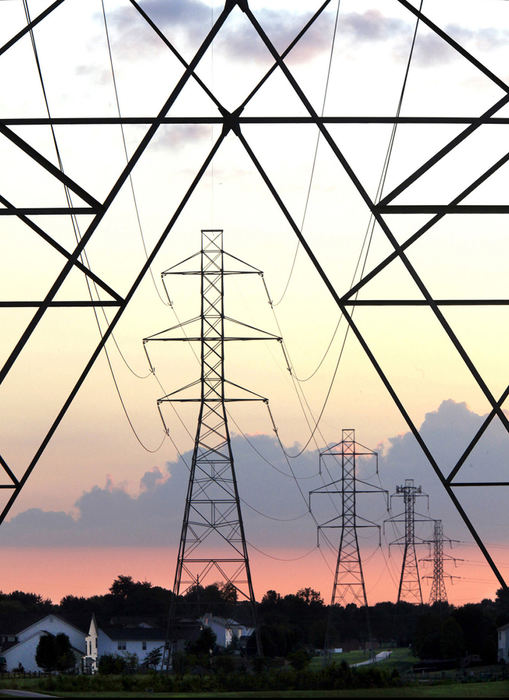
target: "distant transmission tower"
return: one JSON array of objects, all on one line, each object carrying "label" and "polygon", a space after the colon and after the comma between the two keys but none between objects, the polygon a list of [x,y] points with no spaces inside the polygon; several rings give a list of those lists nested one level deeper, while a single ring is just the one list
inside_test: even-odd
[{"label": "distant transmission tower", "polygon": [[396,487],[396,493],[391,495],[391,503],[393,498],[402,497],[404,501],[404,513],[390,518],[385,521],[394,523],[403,522],[405,530],[403,536],[391,542],[389,546],[399,545],[404,547],[402,566],[398,592],[397,602],[404,600],[423,604],[422,592],[416,549],[415,522],[429,522],[431,518],[424,516],[415,517],[415,502],[418,497],[429,497],[422,492],[422,486],[414,486],[414,479],[406,479],[405,484]]},{"label": "distant transmission tower", "polygon": [[[249,601],[256,634],[257,650],[261,654],[260,638],[256,624],[255,601],[226,410],[226,403],[234,401],[267,401],[263,397],[227,380],[225,376],[225,341],[280,339],[275,336],[225,316],[224,311],[224,276],[235,274],[255,274],[262,275],[261,271],[223,252],[223,230],[203,230],[201,251],[164,272],[163,280],[165,275],[201,275],[201,312],[198,319],[193,319],[145,339],[144,344],[150,341],[199,341],[201,345],[201,378],[158,400],[159,409],[164,423],[160,407],[163,402],[182,402],[195,401],[199,403],[199,414],[185,505],[169,618],[168,637],[163,665],[171,666],[177,599],[191,589],[204,584],[207,578],[215,583],[217,577],[234,588],[240,598]],[[231,271],[223,269],[225,255],[241,264],[243,269]],[[242,329],[243,335],[225,336],[225,321]],[[233,398],[226,395],[225,385],[231,386],[247,395]],[[201,261],[200,270],[188,270],[185,264],[199,256]],[[200,398],[188,397],[188,390],[197,385],[201,386]],[[182,331],[185,326],[188,335],[177,337],[172,336],[173,331]],[[199,322],[198,334],[192,333],[192,322]]]},{"label": "distant transmission tower", "polygon": [[341,458],[342,479],[332,482],[310,492],[310,496],[320,494],[340,494],[342,501],[341,513],[318,527],[318,538],[321,529],[331,528],[340,529],[340,539],[331,600],[331,605],[353,602],[367,607],[367,597],[357,532],[359,528],[381,528],[377,524],[358,515],[356,502],[357,494],[376,493],[385,493],[388,499],[388,491],[358,479],[356,475],[356,458],[361,456],[378,457],[377,453],[355,442],[355,429],[343,429],[341,442],[320,453],[320,472],[323,459],[327,457]]},{"label": "distant transmission tower", "polygon": [[[444,541],[448,541],[452,545],[453,540],[444,537],[442,520],[435,520],[434,525],[433,538],[425,542],[433,548],[432,553],[432,557],[421,559],[421,561],[429,562],[433,562],[433,575],[422,577],[432,579],[432,582],[429,599],[429,604],[440,603],[445,603],[448,601],[444,578],[444,560],[457,561],[462,561],[460,559],[444,554]],[[458,577],[447,575],[451,580]]]}]

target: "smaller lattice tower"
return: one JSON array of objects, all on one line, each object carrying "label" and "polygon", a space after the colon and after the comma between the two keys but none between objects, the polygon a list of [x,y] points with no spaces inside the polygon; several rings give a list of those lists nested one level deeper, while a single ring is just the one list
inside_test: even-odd
[{"label": "smaller lattice tower", "polygon": [[374,457],[378,464],[378,453],[355,442],[355,429],[343,429],[341,442],[320,453],[320,471],[321,473],[323,460],[330,458],[341,461],[341,480],[336,480],[310,492],[310,507],[312,495],[323,494],[341,494],[341,509],[339,515],[318,526],[318,540],[322,529],[332,528],[340,530],[339,546],[331,599],[331,605],[339,604],[356,603],[367,608],[367,596],[358,538],[358,528],[381,528],[377,524],[357,514],[357,494],[384,493],[388,499],[388,492],[381,488],[358,479],[356,473],[358,457]]},{"label": "smaller lattice tower", "polygon": [[389,546],[400,546],[404,547],[397,602],[404,600],[423,605],[422,590],[415,544],[422,544],[426,542],[420,538],[416,543],[415,522],[431,522],[431,518],[415,512],[416,499],[421,497],[428,498],[427,494],[423,493],[421,486],[414,486],[414,479],[406,479],[404,485],[396,486],[396,492],[391,495],[391,505],[393,498],[403,498],[404,504],[404,512],[386,520],[384,524],[388,522],[397,523],[404,523],[404,535],[391,542]]},{"label": "smaller lattice tower", "polygon": [[432,582],[429,599],[429,604],[440,603],[447,603],[447,593],[445,583],[445,576],[451,580],[458,577],[444,574],[444,560],[452,561],[456,564],[460,559],[444,553],[444,542],[447,541],[452,545],[454,541],[444,536],[442,520],[435,520],[434,525],[433,538],[425,542],[429,545],[432,552],[430,557],[421,559],[422,562],[433,562],[433,572],[432,576],[425,576],[422,578],[432,579]]}]

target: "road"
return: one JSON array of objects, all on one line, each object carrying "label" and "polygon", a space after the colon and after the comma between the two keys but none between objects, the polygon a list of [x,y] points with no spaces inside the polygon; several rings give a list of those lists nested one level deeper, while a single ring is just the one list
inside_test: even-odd
[{"label": "road", "polygon": [[393,653],[390,651],[383,651],[376,654],[375,657],[365,661],[353,664],[351,664],[351,667],[358,667],[375,663],[382,661],[388,658]]}]

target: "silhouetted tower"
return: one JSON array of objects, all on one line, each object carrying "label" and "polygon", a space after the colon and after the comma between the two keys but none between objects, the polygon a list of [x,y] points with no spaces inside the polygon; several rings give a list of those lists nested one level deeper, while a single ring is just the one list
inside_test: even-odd
[{"label": "silhouetted tower", "polygon": [[[225,341],[240,340],[281,339],[225,316],[224,311],[224,276],[235,274],[255,274],[262,275],[261,271],[222,251],[222,230],[203,230],[199,270],[188,270],[186,264],[197,256],[192,256],[164,272],[162,276],[173,274],[201,276],[201,311],[199,319],[192,319],[145,339],[144,344],[150,341],[199,341],[201,345],[201,378],[157,401],[162,419],[161,404],[166,401],[175,402],[198,401],[199,412],[184,512],[169,618],[168,644],[163,665],[170,668],[172,654],[178,597],[208,581],[212,583],[220,579],[234,591],[236,596],[250,602],[253,624],[256,629],[258,654],[261,654],[260,638],[256,626],[255,601],[226,410],[226,403],[233,401],[267,401],[262,397],[225,379]],[[225,321],[243,329],[244,335],[225,336]],[[224,271],[225,255],[241,264],[244,269]],[[225,385],[232,386],[248,395],[239,398],[226,396]],[[200,398],[188,397],[189,390],[199,384],[201,388]],[[172,332],[184,328],[188,331],[186,336],[173,337]],[[193,334],[191,326],[199,320],[199,334]],[[245,331],[262,333],[262,336],[245,335]]]},{"label": "silhouetted tower", "polygon": [[[434,603],[447,602],[447,595],[444,578],[444,560],[461,561],[460,559],[451,556],[444,553],[444,541],[448,541],[452,545],[453,540],[444,537],[442,520],[435,520],[434,525],[433,538],[425,542],[432,547],[432,557],[421,559],[421,561],[433,562],[433,575],[422,578],[431,578],[432,582],[429,599],[429,604],[433,605]],[[447,575],[451,580],[458,577]]]},{"label": "silhouetted tower", "polygon": [[374,457],[378,460],[377,453],[355,442],[355,429],[343,429],[341,442],[320,453],[320,472],[323,459],[328,457],[341,458],[341,479],[332,482],[310,492],[310,497],[315,494],[341,494],[341,513],[318,527],[318,538],[321,529],[331,528],[340,529],[340,538],[331,601],[331,605],[352,602],[368,607],[367,597],[357,532],[359,528],[381,528],[377,524],[358,515],[356,502],[357,494],[376,493],[385,493],[388,498],[388,491],[356,478],[356,457]]},{"label": "silhouetted tower", "polygon": [[391,495],[391,499],[401,497],[404,501],[404,513],[398,515],[388,519],[384,522],[404,522],[404,535],[390,543],[390,546],[398,545],[404,547],[402,566],[397,601],[404,600],[410,602],[423,603],[422,591],[416,549],[415,523],[423,521],[429,522],[431,518],[423,516],[416,518],[415,507],[416,498],[428,496],[422,492],[422,486],[414,486],[414,479],[406,479],[405,484],[396,487],[396,493]]}]

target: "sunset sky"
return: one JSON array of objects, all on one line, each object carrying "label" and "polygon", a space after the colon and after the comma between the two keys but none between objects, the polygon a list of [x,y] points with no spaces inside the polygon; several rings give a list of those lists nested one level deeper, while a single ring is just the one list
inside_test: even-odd
[{"label": "sunset sky", "polygon": [[[464,561],[446,564],[446,572],[461,577],[448,587],[451,603],[491,597],[499,586],[356,338],[349,332],[333,299],[301,248],[292,267],[297,240],[236,135],[229,133],[154,262],[120,322],[107,346],[117,382],[137,439],[124,414],[105,357],[101,355],[0,531],[4,567],[0,590],[32,589],[50,596],[103,592],[119,572],[167,586],[172,581],[188,472],[176,448],[189,464],[196,423],[196,409],[165,412],[172,440],[165,438],[156,399],[199,377],[199,365],[189,344],[162,344],[150,352],[157,376],[150,372],[141,339],[199,313],[198,280],[171,279],[169,292],[175,308],[168,307],[159,273],[199,249],[201,228],[223,228],[225,250],[263,270],[273,309],[259,278],[227,279],[225,305],[228,315],[283,337],[295,374],[293,381],[277,342],[228,347],[227,377],[269,399],[281,442],[290,456],[305,448],[301,457],[284,459],[264,404],[231,408],[231,428],[257,597],[270,587],[286,593],[310,585],[329,599],[335,553],[316,546],[316,528],[306,509],[307,492],[321,484],[317,452],[341,439],[341,428],[355,427],[359,441],[380,453],[379,476],[366,463],[359,466],[364,477],[390,491],[410,477],[430,495],[429,510],[419,502],[421,513],[443,520],[445,533],[457,543],[446,553]],[[285,61],[317,112],[330,116],[393,116],[397,110],[416,19],[398,0],[341,0],[332,54],[338,0],[332,0],[326,11]],[[364,276],[393,250],[381,228],[375,225],[367,257],[364,243],[370,212],[315,125],[248,125],[241,128],[338,294],[360,279],[359,259]],[[423,307],[358,307],[354,320],[444,472],[449,471],[491,408],[430,309]],[[220,125],[162,125],[134,170],[132,181],[140,218],[138,223],[129,181],[85,249],[91,269],[121,293],[126,293],[145,260],[143,241],[150,252],[220,133]],[[49,310],[1,387],[0,453],[17,476],[21,476],[97,343],[99,333],[91,308]],[[101,0],[67,0],[34,30],[51,116],[118,116]],[[505,216],[449,215],[407,250],[409,259],[434,298],[491,299],[507,297],[508,254]],[[401,110],[403,116],[477,117],[503,97],[505,91],[421,24],[419,28]],[[127,0],[103,0],[122,116],[154,116],[161,108],[184,69]],[[228,110],[236,109],[273,63],[272,58],[239,8],[235,8],[196,72]],[[508,6],[501,0],[424,0],[423,12],[502,80],[509,82],[505,48],[509,37]],[[508,151],[507,125],[484,125],[396,200],[396,204],[446,204]],[[42,300],[63,265],[63,258],[13,216],[0,216],[1,300]],[[102,202],[126,163],[120,126],[77,126],[54,129],[65,172]],[[507,388],[508,307],[491,307],[443,307],[443,313],[496,399]],[[20,207],[65,206],[64,188],[2,135],[0,139],[0,195]],[[189,62],[222,10],[223,3],[205,0],[141,0],[140,4]],[[0,57],[1,118],[47,116],[30,40],[28,35]],[[328,128],[370,197],[374,200],[391,134],[391,125],[335,125]],[[408,125],[398,126],[384,190],[386,194],[466,127],[462,124]],[[461,500],[503,574],[509,577],[506,490],[461,488]],[[250,8],[280,52],[321,5],[315,0],[250,0]],[[395,599],[401,554],[387,544],[402,533],[387,529],[379,549],[376,531],[362,539],[369,601]],[[464,466],[463,480],[507,480],[508,434],[497,417]],[[244,116],[304,116],[307,112],[283,74],[277,70],[243,111]],[[422,294],[398,258],[363,288],[358,299],[422,299]],[[191,79],[172,108],[170,116],[217,117],[217,108]],[[35,310],[0,308],[2,361],[7,358]],[[507,163],[461,203],[507,204]],[[0,1],[0,46],[27,24],[20,0]],[[55,148],[48,125],[9,127],[56,164]],[[31,217],[68,250],[74,249],[74,234],[68,217]],[[428,214],[385,216],[400,243],[432,217]],[[75,270],[56,299],[88,299],[83,275]],[[359,510],[381,524],[388,515],[381,501],[359,501]],[[131,155],[149,127],[131,124],[123,132]],[[32,18],[49,6],[48,0],[28,0]],[[319,429],[310,439],[310,428],[323,409]],[[315,518],[327,519],[326,507],[317,504]],[[79,215],[80,230],[85,231],[92,217]],[[425,541],[432,533],[423,522],[418,533]],[[509,117],[507,105],[495,115]],[[301,492],[288,469],[294,467]]]}]

